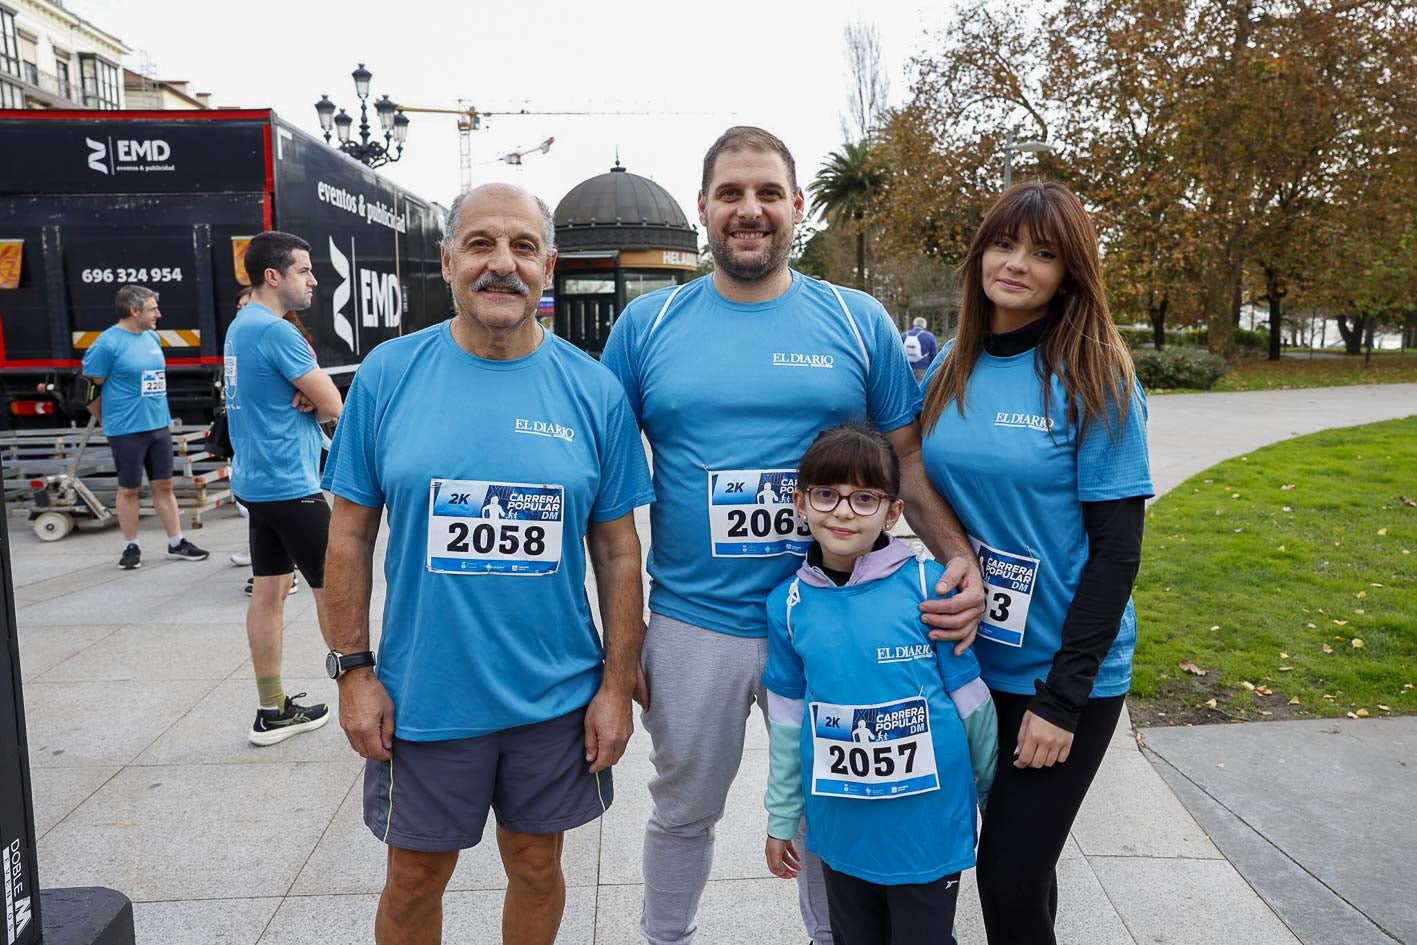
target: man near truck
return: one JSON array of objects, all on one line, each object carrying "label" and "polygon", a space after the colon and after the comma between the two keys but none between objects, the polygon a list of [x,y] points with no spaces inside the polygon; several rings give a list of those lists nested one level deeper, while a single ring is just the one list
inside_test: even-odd
[{"label": "man near truck", "polygon": [[319,460],[322,442],[318,423],[339,418],[343,402],[332,380],[319,368],[304,336],[281,314],[309,308],[316,285],[307,242],[294,235],[271,230],[251,239],[244,261],[253,292],[228,329],[224,349],[224,381],[232,448],[232,491],[247,510],[253,583],[246,624],[258,691],[258,709],[248,740],[263,747],[324,725],[329,719],[325,704],[301,705],[284,692],[281,670],[284,601],[298,565],[315,598],[318,618],[324,626],[324,567],[330,512],[319,482]]},{"label": "man near truck", "polygon": [[173,465],[173,443],[170,431],[171,418],[166,392],[166,363],[156,326],[161,317],[157,293],[140,285],[124,285],[114,298],[119,321],[104,331],[84,356],[81,372],[91,381],[88,411],[102,424],[114,459],[118,482],[116,512],[125,542],[118,568],[131,571],[141,567],[141,548],[138,536],[139,496],[145,471],[153,494],[153,504],[168,537],[168,557],[188,561],[204,561],[210,554],[187,540],[181,532],[179,513],[172,487]]}]

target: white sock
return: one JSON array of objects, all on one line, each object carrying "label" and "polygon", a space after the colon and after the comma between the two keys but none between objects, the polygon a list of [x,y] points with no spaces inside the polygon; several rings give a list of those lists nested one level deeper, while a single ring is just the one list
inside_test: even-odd
[{"label": "white sock", "polygon": [[180,533],[176,536],[170,536],[168,540],[169,542],[169,548],[175,548],[181,544],[184,540],[184,535]]}]

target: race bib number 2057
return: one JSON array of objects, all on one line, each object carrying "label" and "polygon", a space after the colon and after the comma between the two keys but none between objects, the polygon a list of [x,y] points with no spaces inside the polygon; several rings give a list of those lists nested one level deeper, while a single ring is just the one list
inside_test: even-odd
[{"label": "race bib number 2057", "polygon": [[848,706],[811,702],[811,718],[813,742],[812,794],[871,800],[907,796],[939,789],[939,784],[927,703],[922,696],[869,706]]},{"label": "race bib number 2057", "polygon": [[468,574],[543,575],[555,573],[560,565],[564,514],[564,489],[561,485],[509,483],[469,480],[435,479],[431,481],[427,541],[427,568],[434,573]]},{"label": "race bib number 2057", "polygon": [[713,557],[761,557],[788,554],[805,555],[811,540],[810,529],[796,513],[793,500],[798,478],[797,471],[792,469],[710,471],[708,503],[711,549]]}]

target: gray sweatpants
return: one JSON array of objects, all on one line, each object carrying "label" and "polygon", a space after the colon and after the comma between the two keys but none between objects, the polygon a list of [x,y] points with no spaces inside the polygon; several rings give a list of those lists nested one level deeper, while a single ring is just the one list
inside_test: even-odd
[{"label": "gray sweatpants", "polygon": [[[651,759],[656,771],[649,785],[654,807],[645,833],[643,867],[646,890],[640,930],[650,945],[686,945],[694,940],[696,914],[712,865],[715,826],[724,813],[727,794],[741,763],[747,718],[755,701],[767,722],[767,702],[762,680],[767,658],[767,639],[735,637],[705,629],[652,613],[641,658],[650,690],[650,708],[642,714],[653,743]],[[832,939],[820,859],[806,851],[800,837],[795,844],[804,862],[798,879],[800,908],[807,933],[818,945],[830,945]]]}]

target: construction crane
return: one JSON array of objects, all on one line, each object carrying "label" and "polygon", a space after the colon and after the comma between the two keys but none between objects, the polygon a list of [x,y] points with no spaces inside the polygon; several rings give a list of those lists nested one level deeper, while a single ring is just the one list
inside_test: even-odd
[{"label": "construction crane", "polygon": [[499,162],[516,166],[523,165],[523,157],[537,153],[547,154],[555,140],[554,136],[546,139],[539,144],[528,149],[506,153],[498,158]]},{"label": "construction crane", "polygon": [[[456,115],[459,135],[460,190],[465,191],[472,187],[471,133],[481,128],[482,119],[490,117],[526,116],[653,116],[699,114],[710,114],[706,112],[618,111],[541,111],[524,109],[503,111],[481,111],[459,99],[457,108],[428,108],[397,104],[396,109],[402,112]],[[539,147],[544,154],[553,139],[549,139]],[[520,164],[520,159],[506,163]]]}]

